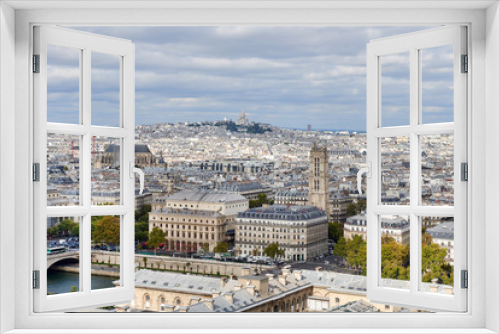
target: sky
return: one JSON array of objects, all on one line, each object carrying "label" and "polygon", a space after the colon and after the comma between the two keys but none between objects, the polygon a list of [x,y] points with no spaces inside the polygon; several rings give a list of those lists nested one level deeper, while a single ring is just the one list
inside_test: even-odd
[{"label": "sky", "polygon": [[[310,124],[314,130],[339,130],[366,131],[366,45],[370,40],[431,28],[427,27],[399,27],[245,26],[193,27],[70,27],[79,30],[127,39],[136,44],[136,125],[144,124],[209,121],[228,119],[236,120],[243,109],[249,120],[288,128],[305,129]],[[451,45],[422,51],[422,92],[423,121],[427,123],[453,121],[453,49]],[[53,46],[48,49],[48,121],[70,123],[78,122],[78,63],[78,51],[66,48]],[[92,125],[117,125],[119,121],[119,61],[117,57],[92,53]],[[409,121],[409,57],[402,54],[382,58],[382,126],[406,125]]]}]

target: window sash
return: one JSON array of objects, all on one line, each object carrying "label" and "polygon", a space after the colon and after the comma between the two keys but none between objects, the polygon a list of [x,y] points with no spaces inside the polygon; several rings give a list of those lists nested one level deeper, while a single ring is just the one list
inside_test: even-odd
[{"label": "window sash", "polygon": [[[134,45],[129,41],[55,27],[37,26],[34,30],[34,54],[40,54],[40,73],[34,74],[34,161],[40,163],[40,181],[34,183],[34,270],[40,270],[40,289],[33,289],[35,313],[62,310],[68,310],[128,301],[133,298],[134,288],[134,180],[129,177],[129,163],[134,161],[135,122],[134,117]],[[80,246],[79,253],[80,291],[71,293],[47,296],[47,264],[46,217],[65,217],[80,216]],[[47,44],[74,48],[80,50],[80,89],[79,124],[47,123]],[[68,134],[79,136],[81,144],[79,165],[80,181],[79,206],[55,207],[47,207],[47,161],[46,157],[47,133]],[[120,286],[108,289],[91,290],[91,215],[121,215],[120,226]],[[116,128],[96,126],[91,125],[91,52],[98,52],[120,56],[120,126]],[[120,156],[120,205],[108,206],[91,206],[91,164],[92,136],[118,137],[121,145]]]},{"label": "window sash", "polygon": [[[376,40],[369,43],[367,49],[367,160],[372,167],[372,177],[368,179],[367,196],[367,217],[368,221],[367,232],[367,295],[370,301],[419,309],[446,311],[467,311],[467,290],[460,288],[460,271],[467,269],[466,257],[467,251],[466,233],[467,209],[467,190],[466,183],[460,181],[460,162],[467,162],[467,102],[466,75],[460,73],[461,55],[467,53],[465,40],[466,27],[453,26],[434,29]],[[450,44],[454,44],[454,123],[420,124],[419,112],[421,107],[421,84],[419,50]],[[420,291],[421,279],[421,233],[420,220],[421,216],[433,216],[454,217],[454,241],[455,245],[454,264],[454,292],[452,296]],[[420,205],[421,188],[420,165],[420,135],[454,133],[454,207],[434,207]],[[410,220],[410,284],[409,291],[381,286],[381,232],[379,216],[383,214],[398,215],[407,215]],[[381,127],[381,77],[380,56],[410,51],[410,125],[397,127]],[[410,205],[381,206],[381,154],[380,137],[408,136],[410,141]]]}]

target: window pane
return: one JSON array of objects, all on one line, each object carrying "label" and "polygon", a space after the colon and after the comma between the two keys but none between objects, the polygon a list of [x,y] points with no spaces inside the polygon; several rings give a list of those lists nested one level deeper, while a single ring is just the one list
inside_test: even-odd
[{"label": "window pane", "polygon": [[389,137],[380,139],[381,151],[381,200],[382,204],[391,205],[410,205],[410,170],[409,139],[406,135],[402,137]]},{"label": "window pane", "polygon": [[92,274],[91,289],[94,290],[115,287],[114,281],[116,281],[116,286],[120,286],[120,259],[121,255],[120,248],[120,236],[121,220],[120,216],[93,216],[91,222],[92,238],[91,236],[92,255],[91,259],[92,263]]},{"label": "window pane", "polygon": [[380,56],[381,76],[381,122],[383,127],[400,126],[406,126],[410,124],[410,95],[409,91],[410,87],[410,71],[409,52],[406,52],[397,54],[384,56]]},{"label": "window pane", "polygon": [[69,135],[49,133],[47,135],[47,206],[69,206],[80,205],[79,194],[80,168],[79,160],[80,144],[80,137],[75,135]]},{"label": "window pane", "polygon": [[80,284],[79,247],[80,225],[80,217],[47,217],[47,292],[49,295],[73,292],[79,291]]},{"label": "window pane", "polygon": [[453,134],[442,134],[438,135],[433,135],[421,136],[421,161],[422,205],[437,206],[453,206],[454,202],[454,138]]},{"label": "window pane", "polygon": [[421,102],[422,100],[422,124],[448,122],[454,122],[454,75],[453,71],[454,59],[454,52],[453,45],[447,45],[434,48],[420,50],[421,59],[422,93]]},{"label": "window pane", "polygon": [[120,75],[121,60],[119,56],[92,52],[91,89],[91,121],[92,125],[105,126],[112,126],[116,127],[120,126]]},{"label": "window pane", "polygon": [[52,45],[47,45],[47,122],[80,124],[80,58],[81,50],[67,47]]},{"label": "window pane", "polygon": [[380,215],[381,241],[381,286],[409,290],[410,272],[410,225],[408,216]]},{"label": "window pane", "polygon": [[118,138],[114,138],[94,136],[92,140],[93,149],[92,154],[92,205],[120,205],[120,171],[121,159],[120,144],[121,140]]},{"label": "window pane", "polygon": [[421,237],[422,249],[422,278],[421,291],[434,293],[453,294],[454,248],[454,221],[453,217],[421,217],[422,225],[422,233]]}]

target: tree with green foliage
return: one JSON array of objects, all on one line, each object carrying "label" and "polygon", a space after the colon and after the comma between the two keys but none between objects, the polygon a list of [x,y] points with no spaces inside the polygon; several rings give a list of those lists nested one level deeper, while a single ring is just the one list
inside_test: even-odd
[{"label": "tree with green foliage", "polygon": [[367,206],[366,200],[361,200],[361,199],[357,201],[356,206],[356,213],[358,214],[362,212],[366,211],[366,204]]},{"label": "tree with green foliage", "polygon": [[209,245],[208,243],[204,243],[201,247],[201,248],[205,254],[206,253],[209,251]]},{"label": "tree with green foliage", "polygon": [[355,235],[350,239],[348,241],[345,249],[347,260],[351,267],[361,270],[362,275],[366,275],[366,243],[360,235]]},{"label": "tree with green foliage", "polygon": [[79,237],[80,228],[79,224],[76,224],[76,223],[71,227],[70,232],[71,236],[75,237]]},{"label": "tree with green foliage", "polygon": [[278,257],[283,257],[285,254],[285,250],[279,248],[279,246],[277,243],[273,243],[269,245],[263,250],[263,252],[264,254],[269,257],[274,259]]},{"label": "tree with green foliage", "polygon": [[444,284],[453,285],[454,278],[453,271],[453,266],[446,262],[445,259],[447,255],[447,249],[439,246],[438,244],[432,242],[432,237],[426,233],[422,235],[422,282],[430,282],[434,279],[438,279],[438,282]]},{"label": "tree with green foliage", "polygon": [[261,207],[265,204],[271,205],[275,203],[274,202],[273,200],[269,200],[266,194],[261,194],[258,194],[258,198],[255,200],[250,200],[249,203],[249,208]]},{"label": "tree with green foliage", "polygon": [[149,218],[149,214],[151,211],[151,205],[144,205],[139,211],[135,211],[135,220],[136,222],[143,221],[148,222]]},{"label": "tree with green foliage", "polygon": [[328,225],[328,238],[331,239],[336,243],[337,243],[340,238],[343,237],[344,232],[343,228],[343,224],[336,222],[329,222]]},{"label": "tree with green foliage", "polygon": [[152,229],[152,230],[149,234],[148,246],[154,248],[154,254],[156,257],[156,251],[159,245],[165,242],[166,233],[161,229],[157,226]]},{"label": "tree with green foliage", "polygon": [[347,255],[346,248],[347,250],[347,240],[345,237],[341,237],[334,246],[333,255],[343,257],[345,258]]},{"label": "tree with green foliage", "polygon": [[67,218],[49,228],[47,228],[47,235],[50,237],[69,236],[67,235],[75,236],[79,236],[79,224],[74,222],[73,220]]},{"label": "tree with green foliage", "polygon": [[226,253],[228,249],[228,244],[225,242],[218,242],[214,249],[214,253]]},{"label": "tree with green foliage", "polygon": [[135,223],[135,240],[139,240],[140,241],[145,242],[148,240],[149,236],[149,222],[147,221],[140,221]]},{"label": "tree with green foliage", "polygon": [[98,244],[104,244],[108,246],[108,250],[110,245],[119,245],[120,241],[120,218],[113,216],[104,216],[99,220],[95,221],[92,227],[92,242]]},{"label": "tree with green foliage", "polygon": [[71,286],[69,293],[70,291],[71,293],[74,292],[78,292],[79,290],[80,289],[76,286]]},{"label": "tree with green foliage", "polygon": [[346,216],[349,217],[355,216],[357,214],[356,209],[356,205],[353,203],[349,203],[349,204],[346,209]]},{"label": "tree with green foliage", "polygon": [[399,243],[393,238],[387,235],[382,237],[381,257],[382,271],[382,277],[386,278],[402,280],[409,280],[410,270],[409,266],[410,262],[410,244],[404,245]]}]

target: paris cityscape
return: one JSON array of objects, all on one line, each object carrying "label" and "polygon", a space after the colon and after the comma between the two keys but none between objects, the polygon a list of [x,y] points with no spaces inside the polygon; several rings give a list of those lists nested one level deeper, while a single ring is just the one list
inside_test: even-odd
[{"label": "paris cityscape", "polygon": [[[306,131],[255,122],[242,109],[237,119],[226,118],[216,121],[165,123],[136,126],[135,165],[145,172],[145,191],[135,195],[135,268],[135,299],[129,303],[82,311],[91,312],[416,312],[421,310],[371,303],[366,296],[366,197],[357,190],[357,172],[366,165],[366,132],[314,130],[309,124]],[[453,218],[423,217],[422,222],[422,289],[427,292],[453,294]],[[47,206],[79,206],[79,136],[49,134],[47,150]],[[453,134],[421,136],[421,204],[453,206]],[[71,259],[49,260],[79,251],[79,217],[59,217],[47,219],[49,293],[68,293],[78,290],[78,263]],[[120,217],[92,217],[92,289],[109,288],[119,284],[120,242]],[[382,285],[409,290],[409,218],[402,216],[381,216],[382,246]],[[382,205],[409,205],[409,142],[407,136],[380,139]],[[117,138],[92,137],[92,205],[114,205],[120,203],[120,142]]]}]

